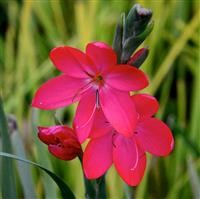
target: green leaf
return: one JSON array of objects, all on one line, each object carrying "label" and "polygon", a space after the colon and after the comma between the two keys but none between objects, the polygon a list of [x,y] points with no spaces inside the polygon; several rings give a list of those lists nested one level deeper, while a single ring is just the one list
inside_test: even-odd
[{"label": "green leaf", "polygon": [[[25,199],[35,199],[36,197],[35,191],[34,190],[34,186],[33,179],[31,173],[30,166],[21,162],[18,162],[17,165],[19,176],[23,190],[23,194]],[[26,158],[26,153],[23,141],[17,126],[17,123],[15,117],[11,115],[9,115],[8,120],[8,124],[11,134],[11,140],[13,148],[14,153],[20,157],[27,159]]]},{"label": "green leaf", "polygon": [[[2,198],[13,198],[11,199],[17,198],[16,195],[15,177],[14,173],[13,162],[8,159],[3,158],[1,164],[1,177],[0,175],[2,190]],[[12,149],[11,142],[9,134],[7,125],[7,121],[3,108],[3,103],[0,95],[0,135],[2,139],[2,150],[9,153],[12,153]]]},{"label": "green leaf", "polygon": [[[50,160],[50,158],[47,154],[47,151],[43,144],[39,141],[36,130],[39,123],[37,120],[39,119],[38,112],[39,114],[39,110],[33,109],[32,115],[32,119],[31,123],[33,128],[32,135],[35,145],[35,149],[37,154],[37,158],[36,161],[40,163],[43,167],[48,168],[51,170],[53,170],[52,164]],[[42,174],[42,182],[44,187],[44,191],[45,199],[52,198],[57,198],[57,190],[55,184],[54,185],[49,177],[43,173]]]},{"label": "green leaf", "polygon": [[117,55],[117,60],[119,64],[120,62],[121,55],[122,49],[122,43],[123,31],[123,27],[121,23],[122,22],[119,22],[116,27],[114,38],[113,43],[113,48],[115,51]]},{"label": "green leaf", "polygon": [[[36,163],[22,158],[12,154],[1,152],[0,151],[0,156],[5,157],[11,159],[13,159],[27,163],[37,167],[38,168],[39,168],[47,173],[54,181],[58,186],[60,189],[62,196],[63,199],[75,199],[75,197],[73,193],[65,182],[59,177],[55,174],[49,170]],[[7,175],[8,177],[10,174],[9,175],[6,171]]]}]

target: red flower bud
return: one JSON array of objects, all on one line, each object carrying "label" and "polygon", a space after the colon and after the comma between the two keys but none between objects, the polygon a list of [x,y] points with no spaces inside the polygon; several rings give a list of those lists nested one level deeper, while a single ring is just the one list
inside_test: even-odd
[{"label": "red flower bud", "polygon": [[71,160],[78,156],[82,156],[82,149],[80,144],[73,129],[70,128],[66,126],[61,126],[57,125],[59,126],[43,127],[38,127],[38,136],[42,142],[43,142],[48,145],[48,149],[50,153],[54,155],[56,157],[63,160]]},{"label": "red flower bud", "polygon": [[141,66],[141,65],[146,59],[149,53],[149,50],[146,48],[142,48],[140,49],[135,53],[133,55],[130,59],[127,64],[134,66],[138,68]]}]

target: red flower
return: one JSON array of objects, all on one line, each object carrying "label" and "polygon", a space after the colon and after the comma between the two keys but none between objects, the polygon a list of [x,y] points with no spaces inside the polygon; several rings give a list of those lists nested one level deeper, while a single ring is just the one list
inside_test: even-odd
[{"label": "red flower", "polygon": [[89,179],[94,179],[99,177],[105,173],[114,162],[115,167],[119,174],[122,178],[128,185],[135,186],[140,182],[143,176],[146,165],[146,157],[145,152],[149,152],[157,156],[166,156],[172,151],[174,144],[173,136],[169,128],[161,121],[157,119],[151,117],[157,112],[159,105],[155,98],[149,95],[145,94],[140,94],[132,96],[132,101],[135,103],[136,109],[139,115],[138,122],[134,133],[131,137],[127,137],[115,131],[105,118],[101,110],[98,110],[95,117],[94,124],[92,128],[90,136],[92,138],[87,146],[83,156],[83,166],[85,174]]},{"label": "red flower", "polygon": [[53,126],[49,127],[38,127],[38,136],[42,142],[43,142],[48,145],[48,149],[50,153],[54,155],[56,157],[63,160],[71,160],[78,156],[82,156],[82,149],[80,144],[78,140],[74,131],[70,128],[66,126]]},{"label": "red flower", "polygon": [[[85,127],[89,121],[92,125],[92,120],[96,107],[101,107],[107,119],[113,126],[116,130],[125,135],[128,136],[132,135],[132,131],[135,127],[137,119],[137,114],[135,110],[134,104],[129,95],[129,91],[133,91],[142,89],[148,85],[148,81],[144,73],[136,68],[128,65],[117,65],[117,60],[115,52],[107,44],[100,42],[96,42],[92,43],[89,43],[86,48],[86,54],[74,48],[66,46],[54,48],[51,52],[50,57],[55,66],[65,74],[61,75],[48,81],[40,87],[36,93],[31,105],[42,109],[55,109],[69,105],[76,101],[80,101],[77,110],[74,124],[77,130],[78,131]],[[85,135],[80,141],[82,142],[87,136],[90,125],[89,125],[88,129],[84,129]]]}]

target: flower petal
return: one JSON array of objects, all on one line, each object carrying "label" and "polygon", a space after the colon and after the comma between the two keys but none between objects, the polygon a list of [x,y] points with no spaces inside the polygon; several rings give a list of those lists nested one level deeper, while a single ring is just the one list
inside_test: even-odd
[{"label": "flower petal", "polygon": [[105,87],[100,90],[100,104],[105,115],[107,119],[111,124],[118,132],[123,134],[126,136],[130,136],[133,134],[137,121],[138,114],[137,113],[133,102],[130,97],[128,92],[121,92],[115,89],[107,87]]},{"label": "flower petal", "polygon": [[95,112],[96,108],[96,90],[92,89],[91,89],[87,91],[86,92],[82,97],[78,105],[75,116],[74,121],[74,127],[76,130],[79,141],[82,143],[88,138],[93,122]]},{"label": "flower petal", "polygon": [[113,128],[107,120],[104,115],[102,110],[99,108],[97,109],[96,110],[95,115],[92,128],[90,134],[90,138],[92,138],[92,139],[100,137],[104,135],[109,132],[112,132],[114,129]]},{"label": "flower petal", "polygon": [[102,72],[106,70],[107,70],[113,66],[117,64],[117,57],[115,53],[111,47],[106,44],[102,42],[92,42],[94,43],[89,43],[86,48],[86,53],[90,58],[96,66],[98,71],[98,72]]},{"label": "flower petal", "polygon": [[141,120],[142,119],[146,117],[150,117],[154,115],[158,110],[159,108],[159,104],[157,100],[153,96],[146,94],[138,94],[131,96],[131,97],[135,105],[136,110],[139,114]]},{"label": "flower petal", "polygon": [[71,160],[75,158],[75,156],[76,158],[78,154],[77,149],[75,151],[74,148],[65,148],[61,146],[57,145],[49,145],[48,148],[49,152],[56,157],[62,160]]},{"label": "flower petal", "polygon": [[[117,171],[118,171],[119,174],[126,183],[132,186],[134,186],[139,183],[140,177],[142,172],[141,172],[143,167],[140,168],[140,166],[144,164],[144,160],[141,160],[143,161],[139,163],[139,154],[137,145],[135,139],[129,138],[127,138],[119,134],[114,137],[113,150],[113,161]],[[138,171],[140,171],[140,173],[136,173],[136,169]],[[136,179],[132,177],[137,177]]]},{"label": "flower petal", "polygon": [[53,134],[55,128],[53,127],[38,127],[38,136],[40,140],[44,143],[48,145],[51,144],[56,144],[56,142],[55,138],[54,133]]},{"label": "flower petal", "polygon": [[147,77],[144,72],[132,66],[126,65],[116,65],[116,66],[112,68],[113,69],[109,71],[108,74],[105,75],[104,79],[106,83],[107,84],[119,90],[128,91],[134,91],[139,90],[144,88],[148,85],[148,81]]},{"label": "flower petal", "polygon": [[107,134],[102,137],[96,139],[92,139],[88,144],[84,152],[83,159],[83,164],[84,172],[87,178],[91,179],[95,179],[101,176],[108,170],[112,163],[112,134]]},{"label": "flower petal", "polygon": [[50,57],[55,66],[61,71],[66,74],[73,77],[83,78],[88,76],[87,73],[89,73],[94,70],[93,69],[94,67],[92,62],[88,59],[87,55],[80,51],[80,50],[70,47],[66,46],[63,46],[55,48],[50,52]]},{"label": "flower petal", "polygon": [[49,80],[45,83],[38,89],[32,102],[32,106],[42,109],[54,109],[63,107],[71,104],[79,99],[81,95],[81,88],[84,87],[85,82],[85,79],[79,79],[70,77],[66,75],[63,75],[56,77]]},{"label": "flower petal", "polygon": [[132,169],[128,171],[130,173],[127,175],[131,176],[128,178],[131,180],[129,180],[125,178],[123,178],[126,183],[131,186],[137,186],[141,181],[144,175],[145,170],[146,166],[146,155],[142,149],[137,145],[138,147],[138,161],[136,166],[135,169]]},{"label": "flower petal", "polygon": [[165,156],[169,154],[173,149],[174,145],[174,140],[171,131],[167,125],[161,121],[155,118],[147,118],[140,122],[136,130],[137,134],[135,135],[137,136],[139,141],[144,149],[145,150],[157,156]]}]

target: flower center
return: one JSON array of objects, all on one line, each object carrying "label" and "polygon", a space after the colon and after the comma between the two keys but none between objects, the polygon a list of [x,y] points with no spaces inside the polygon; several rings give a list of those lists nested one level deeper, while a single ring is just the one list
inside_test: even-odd
[{"label": "flower center", "polygon": [[97,74],[97,75],[93,77],[93,78],[96,83],[101,83],[103,81],[103,77],[99,74]]}]

